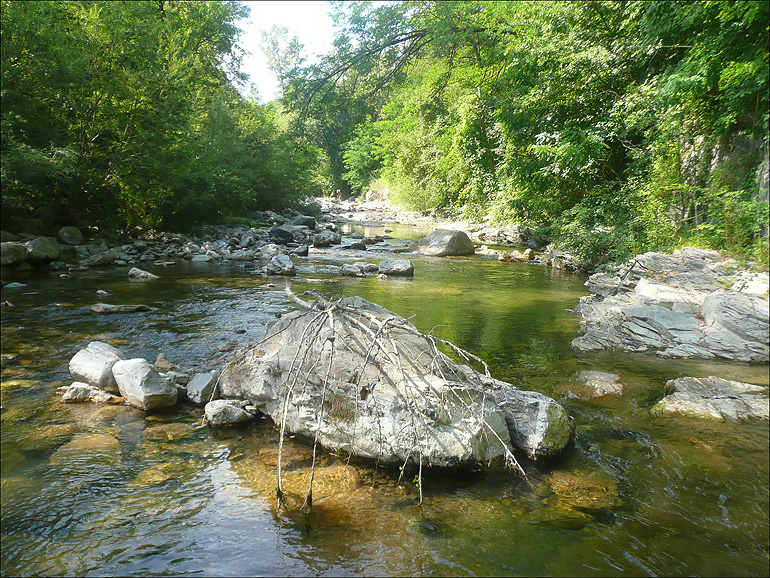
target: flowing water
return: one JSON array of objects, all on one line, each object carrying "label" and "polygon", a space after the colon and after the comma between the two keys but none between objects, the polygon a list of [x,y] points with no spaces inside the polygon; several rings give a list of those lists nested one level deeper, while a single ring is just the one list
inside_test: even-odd
[{"label": "flowing water", "polygon": [[[277,430],[268,419],[241,428],[217,432],[199,424],[200,413],[184,405],[169,413],[149,414],[128,407],[61,403],[55,389],[70,382],[68,360],[91,340],[103,340],[121,348],[128,355],[153,360],[162,351],[182,368],[218,368],[236,344],[255,342],[263,326],[293,307],[283,292],[285,279],[265,279],[236,265],[182,264],[169,268],[146,267],[162,278],[148,282],[129,282],[125,268],[75,273],[68,279],[41,272],[17,279],[27,286],[1,294],[14,307],[2,307],[2,575],[768,575],[768,423],[715,423],[691,418],[650,416],[649,408],[664,395],[664,382],[675,377],[713,375],[767,385],[767,366],[659,359],[654,356],[613,352],[577,355],[568,347],[578,330],[578,319],[569,311],[586,291],[583,276],[530,265],[499,262],[481,257],[431,258],[407,255],[415,264],[415,279],[338,278],[329,273],[329,265],[389,257],[371,251],[343,254],[331,252],[299,259],[293,291],[315,290],[326,296],[360,295],[409,318],[423,332],[431,331],[486,359],[495,377],[559,398],[576,421],[575,445],[557,460],[532,462],[520,456],[529,480],[496,467],[464,472],[426,471],[423,507],[418,507],[414,476],[360,462],[347,469],[342,459],[322,454],[316,476],[314,514],[275,508]],[[574,374],[586,369],[618,372],[626,386],[623,396],[585,400]],[[286,484],[300,492],[310,464],[308,447],[291,438],[285,449]],[[98,301],[146,304],[157,308],[144,314],[96,315],[88,307]],[[416,237],[423,232],[404,228],[391,234]],[[370,236],[384,231],[359,227]],[[97,288],[111,293],[99,298]]]}]

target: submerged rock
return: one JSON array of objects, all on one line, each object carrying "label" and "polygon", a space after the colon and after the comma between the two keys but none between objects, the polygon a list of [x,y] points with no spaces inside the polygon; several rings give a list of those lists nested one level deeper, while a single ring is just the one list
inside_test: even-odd
[{"label": "submerged rock", "polygon": [[599,397],[607,395],[621,395],[623,391],[623,386],[619,381],[620,377],[619,374],[596,371],[580,371],[577,376],[577,380],[583,383],[590,388],[592,397]]},{"label": "submerged rock", "polygon": [[475,251],[475,247],[473,242],[463,231],[439,229],[434,231],[424,238],[420,240],[417,247],[420,254],[435,256],[449,256],[472,255]]},{"label": "submerged rock", "polygon": [[89,401],[103,403],[121,403],[123,399],[92,385],[80,382],[74,382],[64,390],[61,400],[66,403],[73,403]]},{"label": "submerged rock", "polygon": [[115,305],[103,303],[96,303],[89,308],[95,313],[108,314],[143,312],[151,311],[152,307],[141,304],[133,304]]},{"label": "submerged rock", "polygon": [[769,420],[770,410],[767,387],[727,380],[711,376],[707,378],[684,377],[668,381],[667,388],[675,390],[653,407],[651,411],[657,414],[682,414],[719,420],[739,421],[751,418]]},{"label": "submerged rock", "polygon": [[219,390],[224,397],[247,400],[280,425],[285,417],[287,431],[312,438],[319,428],[319,442],[328,449],[391,463],[420,462],[440,466],[469,465],[506,455],[512,436],[516,446],[534,456],[552,454],[562,449],[569,440],[570,426],[566,411],[553,400],[535,392],[522,392],[507,383],[481,377],[468,367],[458,365],[437,349],[434,340],[418,332],[410,322],[382,307],[358,297],[344,298],[324,313],[316,309],[291,312],[265,329],[259,348],[236,352],[235,359],[223,372]]}]

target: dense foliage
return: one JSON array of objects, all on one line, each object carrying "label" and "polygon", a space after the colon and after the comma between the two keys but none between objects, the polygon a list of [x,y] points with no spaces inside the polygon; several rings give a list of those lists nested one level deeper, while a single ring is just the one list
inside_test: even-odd
[{"label": "dense foliage", "polygon": [[375,7],[368,3],[337,3],[338,36],[335,47],[322,64],[311,67],[288,95],[297,108],[334,137],[317,141],[332,158],[332,179],[358,193],[371,187],[388,186],[402,205],[419,210],[445,209],[473,219],[489,213],[498,220],[538,225],[586,262],[642,251],[695,243],[767,260],[766,199],[759,196],[757,169],[768,148],[768,2],[654,2],[640,1],[564,2],[461,2],[393,2]]},{"label": "dense foliage", "polygon": [[313,192],[314,151],[296,134],[280,128],[280,109],[243,98],[234,86],[240,78],[237,20],[247,15],[249,9],[235,2],[185,2],[160,0],[136,2],[2,2],[2,168],[3,214],[7,216],[46,205],[57,212],[59,220],[87,225],[184,227],[197,221],[215,221],[231,215],[243,216],[251,210],[282,207],[293,198]]},{"label": "dense foliage", "polygon": [[263,49],[281,84],[281,97],[267,105],[242,96],[234,86],[241,82],[238,20],[250,10],[237,2],[152,1],[2,2],[2,178],[4,219],[15,210],[54,206],[63,222],[171,227],[247,214],[254,209],[279,208],[308,193],[357,193],[384,186],[407,208],[528,225],[559,242],[587,265],[636,252],[693,243],[767,261],[767,190],[759,176],[768,154],[768,3],[747,1],[670,1],[518,2],[454,1],[331,2],[337,30],[332,51],[307,65],[300,42],[279,26],[263,34]]}]

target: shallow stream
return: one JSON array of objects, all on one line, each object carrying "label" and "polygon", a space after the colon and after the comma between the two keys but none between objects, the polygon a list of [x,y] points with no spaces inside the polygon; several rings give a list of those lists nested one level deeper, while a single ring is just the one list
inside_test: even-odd
[{"label": "shallow stream", "polygon": [[[658,359],[654,356],[616,352],[577,355],[568,347],[578,330],[578,319],[569,311],[585,293],[584,277],[534,265],[503,263],[483,257],[432,258],[407,255],[415,264],[415,279],[338,278],[328,266],[393,257],[373,249],[363,252],[332,252],[299,258],[296,279],[264,278],[237,265],[181,264],[169,268],[146,266],[161,279],[145,282],[128,281],[126,268],[84,271],[63,279],[53,272],[15,278],[27,287],[1,292],[14,305],[2,307],[2,492],[2,575],[768,575],[768,423],[717,423],[681,417],[654,417],[648,409],[663,396],[665,381],[682,376],[716,376],[768,385],[768,366]],[[419,508],[413,476],[359,462],[346,469],[344,460],[324,454],[317,474],[316,512],[310,515],[275,509],[277,431],[268,419],[238,430],[214,431],[199,424],[201,417],[185,405],[168,414],[147,414],[129,407],[60,403],[55,388],[69,384],[68,359],[92,340],[108,341],[130,356],[154,360],[160,351],[182,368],[217,369],[235,345],[254,342],[267,322],[294,308],[282,290],[289,281],[297,295],[311,288],[326,296],[360,295],[409,318],[419,329],[447,339],[487,360],[494,377],[559,398],[577,422],[575,445],[560,460],[531,462],[519,455],[529,480],[497,467],[473,472],[426,472],[424,505]],[[586,369],[618,372],[626,387],[623,396],[585,400],[574,374]],[[308,473],[308,448],[295,439],[286,447],[288,483]],[[152,312],[112,315],[91,314],[91,303],[150,304]],[[418,236],[419,231],[396,231],[392,235]]]}]

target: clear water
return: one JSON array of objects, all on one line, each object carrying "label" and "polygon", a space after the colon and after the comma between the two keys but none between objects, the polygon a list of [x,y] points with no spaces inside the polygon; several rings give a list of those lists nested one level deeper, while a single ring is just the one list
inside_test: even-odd
[{"label": "clear water", "polygon": [[[768,366],[658,359],[654,356],[611,352],[577,356],[568,346],[577,333],[578,319],[568,311],[586,291],[583,277],[540,267],[481,258],[429,258],[407,255],[415,264],[415,279],[337,278],[328,272],[330,265],[392,256],[368,251],[344,254],[328,252],[299,259],[294,291],[316,290],[326,296],[361,295],[409,318],[421,331],[430,331],[484,357],[496,377],[561,399],[577,423],[575,446],[557,461],[531,462],[520,457],[530,481],[496,468],[474,472],[427,471],[424,506],[418,507],[411,472],[399,482],[398,472],[359,462],[343,476],[344,462],[324,454],[316,475],[316,512],[310,516],[275,508],[277,431],[267,419],[241,429],[216,432],[199,425],[199,414],[184,406],[168,414],[147,415],[129,407],[61,404],[55,388],[69,383],[68,360],[91,340],[105,340],[131,355],[153,360],[160,351],[183,368],[217,368],[235,344],[254,341],[266,322],[293,308],[283,293],[284,278],[263,279],[235,265],[186,264],[168,268],[146,267],[162,278],[149,282],[128,282],[125,269],[89,270],[66,279],[40,273],[17,279],[28,286],[1,294],[15,306],[2,308],[2,575],[768,575],[768,423],[718,424],[695,419],[651,416],[648,409],[661,397],[666,380],[685,375],[713,375],[767,385]],[[581,401],[574,375],[583,368],[619,372],[627,387],[623,396]],[[288,477],[300,493],[309,462],[306,446],[289,439]],[[146,304],[158,308],[148,313],[93,315],[88,306],[99,301]],[[112,297],[98,298],[96,289],[106,289]]]}]

